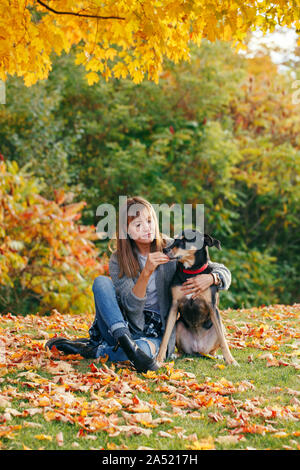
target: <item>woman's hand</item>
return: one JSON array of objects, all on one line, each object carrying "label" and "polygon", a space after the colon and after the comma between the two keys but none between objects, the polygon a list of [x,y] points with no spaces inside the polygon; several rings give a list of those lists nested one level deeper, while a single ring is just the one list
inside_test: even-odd
[{"label": "woman's hand", "polygon": [[210,274],[203,274],[188,278],[183,284],[182,283],[181,289],[185,295],[190,294],[192,294],[192,298],[194,299],[200,294],[211,286],[214,282],[213,276]]},{"label": "woman's hand", "polygon": [[155,252],[153,252],[149,253],[145,264],[144,269],[145,273],[149,276],[154,272],[158,265],[163,264],[167,262],[169,262],[169,257],[163,253],[159,251]]}]

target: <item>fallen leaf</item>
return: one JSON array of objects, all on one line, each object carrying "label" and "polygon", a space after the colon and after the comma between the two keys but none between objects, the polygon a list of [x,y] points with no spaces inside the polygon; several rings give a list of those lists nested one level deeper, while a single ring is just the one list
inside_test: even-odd
[{"label": "fallen leaf", "polygon": [[151,413],[147,412],[137,413],[131,414],[124,411],[123,410],[122,414],[125,419],[129,424],[146,423],[152,423],[152,417]]},{"label": "fallen leaf", "polygon": [[171,438],[172,440],[175,436],[167,432],[163,431],[160,431],[156,434],[160,437]]},{"label": "fallen leaf", "polygon": [[9,407],[11,403],[5,398],[1,396],[0,397],[0,408],[4,408]]},{"label": "fallen leaf", "polygon": [[208,413],[208,417],[212,420],[216,422],[220,421],[224,419],[225,419],[224,416],[217,412],[215,413]]},{"label": "fallen leaf", "polygon": [[139,450],[156,450],[150,447],[142,446],[140,446],[136,449]]},{"label": "fallen leaf", "polygon": [[210,435],[208,438],[206,438],[199,440],[194,441],[192,444],[187,446],[186,448],[192,450],[210,450],[215,449],[214,440]]},{"label": "fallen leaf", "polygon": [[281,432],[277,432],[273,434],[273,437],[280,438],[286,437],[290,435],[288,434],[284,431],[279,431]]},{"label": "fallen leaf", "polygon": [[243,437],[236,435],[225,435],[223,436],[219,436],[215,439],[216,441],[217,442],[221,444],[234,444],[242,440],[243,441],[247,440]]},{"label": "fallen leaf", "polygon": [[98,368],[96,367],[94,363],[92,363],[89,365],[91,372],[98,372]]},{"label": "fallen leaf", "polygon": [[43,434],[39,434],[41,435],[35,435],[34,437],[39,440],[47,440],[52,441],[52,436]]},{"label": "fallen leaf", "polygon": [[63,446],[64,442],[63,434],[64,433],[60,432],[56,435],[56,439],[58,446]]}]

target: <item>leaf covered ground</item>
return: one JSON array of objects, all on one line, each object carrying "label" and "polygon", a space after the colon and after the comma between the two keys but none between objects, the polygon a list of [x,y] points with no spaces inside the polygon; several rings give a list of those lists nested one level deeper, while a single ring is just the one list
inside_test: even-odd
[{"label": "leaf covered ground", "polygon": [[104,359],[87,360],[78,355],[65,356],[57,351],[48,352],[44,348],[45,342],[54,335],[72,338],[87,336],[93,317],[64,315],[54,310],[51,316],[16,316],[9,314],[0,316],[0,449],[18,449],[110,449],[162,449],[166,450],[195,449],[300,449],[300,401],[299,380],[300,376],[299,327],[300,303],[291,306],[275,305],[249,309],[225,310],[222,314],[232,352],[241,367],[227,366],[221,358],[182,356],[168,362],[158,371],[145,374],[136,373],[127,363],[111,364]]}]

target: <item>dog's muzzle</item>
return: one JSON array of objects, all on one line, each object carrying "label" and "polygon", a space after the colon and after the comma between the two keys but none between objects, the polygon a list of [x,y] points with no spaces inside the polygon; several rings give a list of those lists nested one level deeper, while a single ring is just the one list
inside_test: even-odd
[{"label": "dog's muzzle", "polygon": [[177,260],[181,258],[181,256],[174,256],[172,252],[172,249],[167,248],[163,248],[163,253],[167,255],[168,256],[170,260]]}]

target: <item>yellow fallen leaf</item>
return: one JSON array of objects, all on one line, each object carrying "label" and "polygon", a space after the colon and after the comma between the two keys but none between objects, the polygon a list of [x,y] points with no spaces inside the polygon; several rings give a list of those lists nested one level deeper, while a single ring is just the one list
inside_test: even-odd
[{"label": "yellow fallen leaf", "polygon": [[9,373],[9,369],[8,371],[7,367],[2,367],[2,363],[1,365],[0,372],[0,377],[5,375]]},{"label": "yellow fallen leaf", "polygon": [[47,440],[51,441],[52,440],[52,436],[41,434],[39,435],[35,435],[34,437],[39,440]]},{"label": "yellow fallen leaf", "polygon": [[32,449],[28,447],[23,444],[23,450],[32,450]]},{"label": "yellow fallen leaf", "polygon": [[170,379],[171,380],[178,380],[184,377],[184,376],[183,372],[179,371],[177,371],[172,373],[171,372]]},{"label": "yellow fallen leaf", "polygon": [[115,443],[109,442],[107,444],[107,449],[110,450],[115,450],[117,449],[117,445]]},{"label": "yellow fallen leaf", "polygon": [[3,437],[11,439],[15,439],[15,435],[13,431],[19,431],[22,427],[22,425],[11,425],[9,426],[1,426],[0,429],[0,438]]},{"label": "yellow fallen leaf", "polygon": [[274,437],[281,438],[289,436],[289,434],[283,431],[281,431],[274,433],[272,436]]},{"label": "yellow fallen leaf", "polygon": [[45,407],[50,405],[50,399],[48,397],[44,396],[44,397],[39,398],[37,402],[37,405],[41,407]]},{"label": "yellow fallen leaf", "polygon": [[141,420],[140,423],[141,424],[146,427],[148,427],[153,428],[157,426],[158,425],[154,424]]},{"label": "yellow fallen leaf", "polygon": [[156,378],[156,373],[157,372],[148,370],[147,373],[142,373],[143,376],[150,379],[152,378]]},{"label": "yellow fallen leaf", "polygon": [[132,407],[131,410],[132,411],[136,413],[141,413],[150,412],[150,408],[146,406],[142,407],[144,406],[135,406],[137,407]]},{"label": "yellow fallen leaf", "polygon": [[186,448],[192,450],[208,450],[215,449],[214,440],[210,435],[208,438],[206,438],[199,440],[194,441],[192,444],[187,446]]}]

